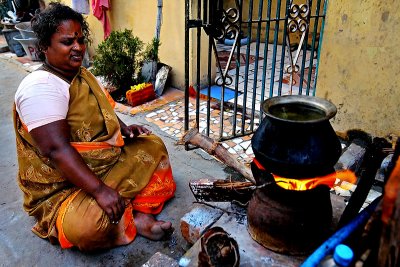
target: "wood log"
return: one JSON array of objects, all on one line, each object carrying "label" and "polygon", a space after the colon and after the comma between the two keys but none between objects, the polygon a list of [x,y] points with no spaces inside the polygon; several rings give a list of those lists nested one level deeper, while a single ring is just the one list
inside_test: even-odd
[{"label": "wood log", "polygon": [[214,156],[227,165],[231,167],[240,173],[246,179],[256,185],[256,182],[249,167],[246,166],[241,163],[226,149],[218,142],[207,136],[203,135],[199,133],[197,128],[192,128],[191,130],[187,131],[178,143],[186,145],[190,144],[198,147],[202,149],[212,156]]},{"label": "wood log", "polygon": [[201,179],[197,180],[193,180],[189,182],[189,186],[193,194],[197,201],[216,202],[226,202],[237,201],[243,204],[247,203],[250,199],[253,193],[256,188],[251,182],[235,182],[224,180],[220,180]]}]

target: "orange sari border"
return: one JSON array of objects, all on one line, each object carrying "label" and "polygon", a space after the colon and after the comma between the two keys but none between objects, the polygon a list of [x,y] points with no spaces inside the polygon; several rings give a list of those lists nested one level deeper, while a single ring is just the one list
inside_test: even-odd
[{"label": "orange sari border", "polygon": [[73,245],[66,237],[64,233],[62,225],[64,220],[65,215],[71,203],[75,198],[81,190],[77,190],[76,192],[70,195],[67,199],[63,201],[59,209],[59,211],[58,215],[56,219],[56,226],[58,233],[58,238],[61,248],[65,249],[73,247]]},{"label": "orange sari border", "polygon": [[72,146],[79,152],[84,152],[91,151],[97,149],[111,148],[113,146],[108,143],[104,142],[71,142],[71,146]]}]

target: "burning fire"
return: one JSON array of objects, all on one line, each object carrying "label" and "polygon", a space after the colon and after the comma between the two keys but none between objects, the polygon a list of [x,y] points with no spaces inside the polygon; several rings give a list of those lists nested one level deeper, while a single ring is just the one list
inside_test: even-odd
[{"label": "burning fire", "polygon": [[[341,170],[324,176],[314,177],[315,178],[299,179],[287,178],[272,174],[274,178],[277,185],[285,189],[290,190],[302,191],[305,190],[312,189],[320,185],[325,185],[331,188],[338,186],[345,190],[349,190],[356,182],[357,178],[353,172],[349,170]],[[255,158],[253,161],[260,170],[266,170]]]}]

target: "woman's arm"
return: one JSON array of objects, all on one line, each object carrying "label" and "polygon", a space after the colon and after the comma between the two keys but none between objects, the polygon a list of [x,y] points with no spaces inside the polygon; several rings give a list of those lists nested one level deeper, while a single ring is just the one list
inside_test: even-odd
[{"label": "woman's arm", "polygon": [[70,145],[69,134],[70,130],[66,120],[60,120],[32,129],[30,133],[42,155],[49,158],[51,162],[64,178],[93,197],[108,216],[113,223],[119,221],[123,214],[125,208],[124,201],[117,191],[107,186],[90,170],[78,152]]}]

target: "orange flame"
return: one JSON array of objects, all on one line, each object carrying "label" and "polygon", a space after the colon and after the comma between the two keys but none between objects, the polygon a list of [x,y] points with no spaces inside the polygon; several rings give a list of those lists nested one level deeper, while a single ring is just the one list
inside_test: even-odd
[{"label": "orange flame", "polygon": [[[287,178],[272,174],[274,178],[277,185],[285,189],[289,190],[293,190],[300,191],[312,189],[320,185],[325,185],[331,188],[338,186],[345,190],[349,190],[356,183],[357,179],[353,171],[347,170],[340,170],[324,176],[303,179],[299,179]],[[264,170],[266,169],[254,158],[254,162],[259,169]]]}]

